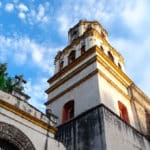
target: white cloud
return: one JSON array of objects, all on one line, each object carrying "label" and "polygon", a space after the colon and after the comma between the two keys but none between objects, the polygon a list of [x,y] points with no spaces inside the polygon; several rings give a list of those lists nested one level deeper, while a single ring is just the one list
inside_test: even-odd
[{"label": "white cloud", "polygon": [[5,10],[8,12],[12,12],[14,10],[14,6],[13,3],[7,3],[5,6]]},{"label": "white cloud", "polygon": [[21,12],[25,12],[29,11],[28,7],[24,4],[22,3],[21,2],[18,6],[18,8]]},{"label": "white cloud", "polygon": [[19,18],[21,19],[25,19],[26,18],[26,14],[22,12],[21,11],[18,15]]},{"label": "white cloud", "polygon": [[148,16],[149,18],[149,11],[150,7],[149,6],[149,2],[147,0],[143,0],[141,1],[137,0],[135,1],[130,1],[126,4],[124,9],[121,13],[121,18],[122,16],[123,21],[125,24],[127,26],[132,29],[131,30],[132,32],[137,33],[141,32],[141,28],[143,28],[143,27],[146,22]]},{"label": "white cloud", "polygon": [[[17,66],[18,65],[30,64],[31,67],[32,65],[41,69],[41,71],[49,73],[53,73],[54,69],[53,68],[53,60],[54,56],[59,48],[51,48],[47,46],[43,46],[42,44],[37,43],[31,39],[27,37],[21,37],[9,38],[4,36],[0,36],[0,51],[1,55],[0,59],[3,60],[7,59],[11,56],[12,61],[16,62]],[[31,59],[30,60],[30,61],[27,60]]]},{"label": "white cloud", "polygon": [[37,9],[33,8],[29,11],[27,17],[28,15],[27,21],[28,19],[29,24],[33,25],[38,23],[39,25],[39,23],[43,25],[43,24],[47,23],[46,24],[49,22],[50,14],[49,10],[50,12],[49,8],[50,9],[49,7],[49,3],[45,3],[42,5],[43,4],[38,4],[40,5],[36,8]]},{"label": "white cloud", "polygon": [[[59,25],[60,32],[63,36],[67,31],[66,29],[68,29],[73,25],[79,21],[80,19],[87,20],[97,20],[106,24],[107,22],[108,24],[110,23],[114,20],[116,16],[118,16],[121,12],[123,8],[123,1],[117,0],[109,0],[109,2],[103,1],[105,0],[98,1],[100,0],[90,0],[90,2],[88,1],[81,1],[78,0],[74,1],[68,1],[61,6],[58,10],[57,14],[57,21]],[[109,6],[108,4],[109,3]]]},{"label": "white cloud", "polygon": [[0,9],[2,6],[2,2],[0,2]]},{"label": "white cloud", "polygon": [[44,102],[46,101],[47,97],[46,93],[44,91],[48,88],[48,84],[46,84],[47,79],[45,78],[39,78],[37,83],[33,83],[31,79],[30,78],[25,86],[25,91],[29,96],[32,95],[31,99],[29,101],[31,104],[35,106],[40,110],[44,111],[45,109]]}]

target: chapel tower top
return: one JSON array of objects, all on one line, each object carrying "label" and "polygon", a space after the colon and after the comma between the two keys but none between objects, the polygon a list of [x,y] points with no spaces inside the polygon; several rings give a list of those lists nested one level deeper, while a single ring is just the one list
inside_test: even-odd
[{"label": "chapel tower top", "polygon": [[101,26],[99,22],[95,21],[90,21],[80,20],[74,27],[70,28],[69,32],[68,33],[69,43],[70,45],[72,41],[76,39],[77,39],[83,35],[84,35],[85,32],[92,29],[96,30],[100,35],[101,37],[107,39],[108,35],[107,31]]},{"label": "chapel tower top", "polygon": [[92,47],[97,46],[105,55],[109,57],[114,64],[118,66],[118,68],[119,68],[124,71],[124,62],[123,58],[109,43],[108,38],[108,34],[107,32],[102,26],[99,22],[95,21],[86,21],[80,20],[74,27],[70,28],[70,29],[68,33],[68,45],[62,50],[58,52],[55,58],[54,65],[55,63],[55,74],[59,72],[63,69],[71,64],[82,55],[91,49]]}]

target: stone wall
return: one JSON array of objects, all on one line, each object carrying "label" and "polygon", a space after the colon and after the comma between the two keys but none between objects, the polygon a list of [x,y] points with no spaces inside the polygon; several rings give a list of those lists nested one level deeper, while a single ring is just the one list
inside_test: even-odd
[{"label": "stone wall", "polygon": [[103,105],[100,105],[84,113],[64,124],[58,127],[58,131],[55,138],[63,143],[67,148],[67,150],[149,150],[150,148],[150,141],[143,135],[134,128],[126,123],[122,120],[115,114],[113,112]]}]

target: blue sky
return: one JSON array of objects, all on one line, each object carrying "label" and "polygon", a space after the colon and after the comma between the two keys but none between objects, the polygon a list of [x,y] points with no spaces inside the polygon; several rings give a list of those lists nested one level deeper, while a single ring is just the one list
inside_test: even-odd
[{"label": "blue sky", "polygon": [[150,52],[149,48],[150,44],[150,19],[149,15],[150,5],[150,0],[82,0],[44,0],[40,1],[36,0],[0,0],[0,63],[8,62],[8,71],[11,77],[12,76],[23,74],[25,78],[28,82],[25,86],[26,93],[31,96],[30,103],[32,104],[41,110],[45,110],[43,104],[47,99],[47,95],[43,92],[48,88],[47,79],[52,76],[54,71],[53,60],[58,50],[63,49],[67,44],[67,33],[68,29],[78,22],[80,19],[87,20],[96,20],[100,22],[109,33],[109,41],[123,56],[125,60],[125,64],[126,72],[141,89],[148,95],[150,95]]}]

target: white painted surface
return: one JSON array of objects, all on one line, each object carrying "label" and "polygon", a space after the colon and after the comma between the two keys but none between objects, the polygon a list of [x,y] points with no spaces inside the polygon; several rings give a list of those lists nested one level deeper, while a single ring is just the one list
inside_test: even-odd
[{"label": "white painted surface", "polygon": [[[47,136],[47,129],[44,129],[37,125],[25,119],[24,118],[23,116],[19,116],[12,112],[1,107],[0,108],[0,122],[8,123],[9,124],[14,126],[23,132],[30,140],[33,144],[36,150],[40,150],[44,149]],[[49,132],[48,135],[49,135],[48,140],[48,149],[57,150],[65,150],[65,147],[60,143],[54,139],[54,134],[51,132]],[[8,94],[4,92],[0,91],[0,99],[4,101],[13,105],[16,103],[17,99],[9,94]],[[38,115],[34,116],[35,118],[40,119],[40,115],[36,114]],[[22,108],[21,104],[19,105],[20,109]],[[26,103],[25,107],[28,107],[27,103]],[[22,104],[23,106],[23,102],[21,102]],[[41,117],[42,121],[45,121],[42,119]],[[32,114],[33,113],[29,114],[32,115]],[[38,110],[33,110],[36,111]],[[36,112],[39,113],[41,112]],[[47,121],[46,119],[45,122]]]}]

